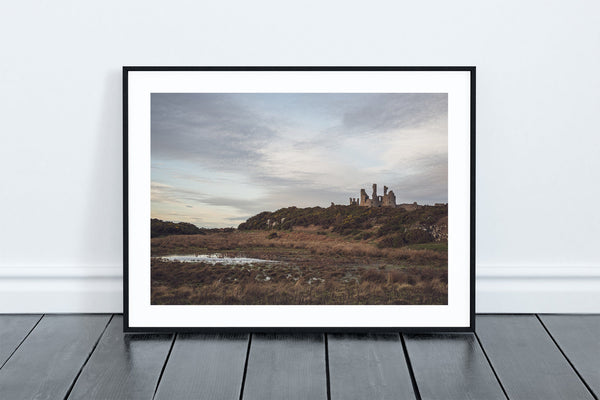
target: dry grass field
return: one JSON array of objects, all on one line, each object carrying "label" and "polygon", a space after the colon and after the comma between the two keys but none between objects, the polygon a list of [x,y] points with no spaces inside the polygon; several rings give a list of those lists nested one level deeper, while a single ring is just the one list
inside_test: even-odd
[{"label": "dry grass field", "polygon": [[[176,304],[180,305],[237,304],[250,305],[315,304],[389,304],[436,305],[447,304],[447,242],[422,243],[396,248],[379,248],[377,239],[364,239],[350,238],[316,226],[296,227],[291,231],[240,230],[208,232],[204,234],[163,236],[151,239],[152,259],[151,265],[152,285],[151,302],[157,305]],[[221,263],[167,261],[159,257],[173,255],[216,254],[228,257],[250,257],[266,261],[240,265]]]}]

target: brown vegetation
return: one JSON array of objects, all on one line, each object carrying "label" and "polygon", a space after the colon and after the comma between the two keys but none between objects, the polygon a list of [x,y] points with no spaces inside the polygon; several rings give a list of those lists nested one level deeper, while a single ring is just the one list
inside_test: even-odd
[{"label": "brown vegetation", "polygon": [[419,244],[397,248],[379,248],[377,239],[367,237],[363,239],[349,238],[321,227],[310,226],[293,231],[278,231],[275,236],[271,232],[254,230],[210,233],[203,235],[178,235],[152,239],[152,256],[218,253],[228,256],[240,256],[279,261],[275,263],[259,263],[251,265],[234,265],[172,262],[157,258],[152,258],[152,304],[407,304],[447,304],[447,245],[443,243]]}]

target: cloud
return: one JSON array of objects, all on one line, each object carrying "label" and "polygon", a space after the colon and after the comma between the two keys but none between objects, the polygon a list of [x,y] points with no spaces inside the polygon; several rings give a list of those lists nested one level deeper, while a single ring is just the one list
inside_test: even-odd
[{"label": "cloud", "polygon": [[389,134],[407,128],[416,128],[429,124],[431,120],[447,115],[447,93],[408,93],[403,95],[391,94],[366,94],[361,97],[362,101],[354,107],[344,113],[342,130],[349,134]]},{"label": "cloud", "polygon": [[240,221],[259,212],[293,205],[302,207],[319,205],[327,206],[332,202],[346,204],[349,197],[357,197],[361,188],[370,189],[372,183],[388,186],[402,202],[434,203],[447,201],[447,165],[448,159],[447,94],[152,94],[152,211],[162,215],[207,226],[231,226],[232,221]]},{"label": "cloud", "polygon": [[151,96],[152,157],[161,160],[190,160],[205,165],[235,170],[256,160],[259,156],[259,151],[275,134],[272,127],[258,115],[251,112],[236,100],[235,96],[220,94],[172,94],[156,93]]}]

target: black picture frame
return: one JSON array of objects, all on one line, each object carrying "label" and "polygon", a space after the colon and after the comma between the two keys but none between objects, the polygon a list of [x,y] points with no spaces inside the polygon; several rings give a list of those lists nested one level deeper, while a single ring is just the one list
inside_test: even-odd
[{"label": "black picture frame", "polygon": [[[476,66],[366,66],[362,67],[342,66],[289,66],[285,67],[265,66],[124,66],[122,71],[123,85],[123,298],[124,332],[204,332],[208,333],[221,332],[319,332],[323,333],[336,332],[404,332],[411,333],[434,332],[472,332],[475,328],[475,219],[476,135]],[[229,326],[218,327],[192,326],[142,326],[131,324],[130,295],[130,238],[131,228],[129,219],[131,207],[136,205],[130,202],[130,183],[129,175],[132,149],[129,142],[130,134],[129,127],[130,117],[130,90],[129,85],[131,73],[140,72],[194,72],[196,71],[254,71],[258,72],[275,71],[328,71],[337,72],[354,71],[358,72],[363,71],[383,72],[388,71],[447,72],[466,72],[469,76],[469,146],[468,153],[470,158],[469,163],[470,174],[468,199],[470,200],[469,213],[469,323],[462,326],[375,326],[367,327],[361,326],[353,327],[345,326],[341,327],[321,326],[276,327],[270,326],[235,327]]]}]

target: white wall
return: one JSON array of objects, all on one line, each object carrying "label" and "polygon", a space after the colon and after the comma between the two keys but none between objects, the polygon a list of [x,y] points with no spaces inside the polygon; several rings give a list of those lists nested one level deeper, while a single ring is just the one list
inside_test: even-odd
[{"label": "white wall", "polygon": [[600,3],[596,1],[386,1],[211,1],[90,1],[7,1],[0,4],[0,260],[0,311],[121,311],[121,287],[121,65],[477,65],[477,218],[478,312],[600,311],[600,206],[596,205],[600,195]]}]

